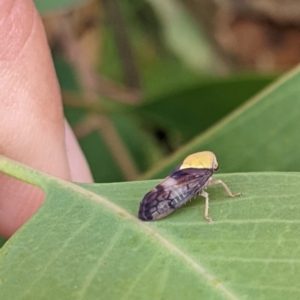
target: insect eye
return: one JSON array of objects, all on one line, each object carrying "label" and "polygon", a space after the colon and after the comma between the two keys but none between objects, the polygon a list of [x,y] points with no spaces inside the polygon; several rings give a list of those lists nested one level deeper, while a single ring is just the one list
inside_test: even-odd
[{"label": "insect eye", "polygon": [[213,167],[214,171],[217,171],[219,167],[218,163],[217,165],[216,163]]}]

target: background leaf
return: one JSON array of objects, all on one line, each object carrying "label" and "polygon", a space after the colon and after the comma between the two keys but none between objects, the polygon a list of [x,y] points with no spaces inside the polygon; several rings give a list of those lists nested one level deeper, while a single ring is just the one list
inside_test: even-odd
[{"label": "background leaf", "polygon": [[185,140],[194,137],[215,123],[245,102],[274,80],[275,76],[241,76],[237,77],[232,77],[224,79],[217,78],[199,82],[192,87],[181,88],[173,87],[171,91],[167,92],[160,96],[152,97],[137,108],[137,112],[150,120],[158,126],[164,127],[168,129],[177,130],[183,135]]},{"label": "background leaf", "polygon": [[2,237],[0,235],[0,248],[3,246],[6,240]]},{"label": "background leaf", "polygon": [[176,1],[164,0],[166,1],[149,0],[149,2],[153,7],[160,21],[165,42],[172,51],[192,69],[203,72],[211,73],[216,67],[217,62],[214,60],[214,56],[212,52],[212,48],[207,41],[204,34],[197,28],[196,24],[182,5],[180,1]]},{"label": "background leaf", "polygon": [[299,113],[300,109],[300,76],[299,67],[293,71],[273,84],[222,121],[218,123],[208,131],[196,138],[179,151],[168,160],[166,160],[157,167],[144,176],[147,178],[160,178],[167,175],[173,168],[189,154],[199,151],[208,149],[214,152],[220,162],[220,172],[227,172],[272,171],[300,171],[300,161],[297,156],[300,151],[300,141],[298,137],[298,133],[300,125],[300,117]]},{"label": "background leaf", "polygon": [[60,10],[73,8],[76,6],[81,5],[88,2],[85,0],[54,0],[50,1],[44,0],[34,0],[36,7],[40,13],[47,13]]}]

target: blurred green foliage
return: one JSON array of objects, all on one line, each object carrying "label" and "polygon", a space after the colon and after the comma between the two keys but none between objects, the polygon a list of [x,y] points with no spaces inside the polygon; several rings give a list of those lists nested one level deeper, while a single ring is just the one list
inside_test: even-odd
[{"label": "blurred green foliage", "polygon": [[42,15],[44,13],[54,12],[60,10],[64,10],[68,9],[73,8],[77,5],[83,4],[87,2],[87,0],[62,0],[64,1],[58,0],[50,0],[52,1],[44,0],[34,0],[36,7]]},{"label": "blurred green foliage", "polygon": [[[256,156],[261,148],[260,140],[269,139],[265,131],[273,126],[271,122],[262,127],[254,126],[259,122],[244,122],[247,134],[240,136],[238,142],[230,143],[231,139],[237,135],[237,126],[233,127],[231,134],[227,139],[232,146],[230,147],[210,129],[216,126],[226,141],[227,129],[220,123],[236,110],[242,109],[243,113],[241,117],[248,117],[247,102],[275,79],[275,75],[233,73],[220,77],[220,71],[216,65],[218,59],[212,51],[207,57],[207,51],[211,45],[196,24],[190,21],[187,11],[178,3],[168,11],[170,2],[166,1],[163,6],[156,1],[135,1],[125,0],[119,6],[121,17],[127,26],[124,32],[133,55],[134,65],[138,65],[136,71],[140,80],[142,96],[139,104],[126,104],[98,95],[97,112],[90,107],[79,107],[65,106],[65,115],[73,127],[81,123],[87,116],[102,112],[109,117],[126,149],[133,165],[142,176],[159,177],[166,175],[184,155],[201,150],[213,150],[221,159],[222,172],[278,170],[279,165],[273,164],[272,155],[265,155],[263,162],[247,164],[243,160],[256,161],[253,156],[249,159],[249,146],[254,149],[251,153]],[[99,132],[94,131],[78,140],[87,158],[96,182],[104,182],[125,181],[126,177],[112,154],[111,150]],[[102,25],[99,35],[101,39],[101,64],[97,67],[100,74],[119,84],[124,84],[125,78],[131,75],[124,73],[124,62],[120,56],[120,46],[116,40],[115,28],[108,17]],[[61,55],[54,52],[55,65],[62,90],[79,93],[78,77],[72,66],[63,59]],[[196,48],[199,57],[206,57],[204,62],[193,66],[188,62],[194,55]],[[248,153],[248,155],[239,155],[239,166],[235,168],[229,157],[234,153]],[[263,112],[255,111],[264,120],[270,120]],[[179,26],[176,22],[183,24],[177,34],[173,27]],[[280,169],[289,171],[289,165],[280,165]],[[108,6],[104,5],[104,17],[106,17]],[[212,142],[203,142],[203,135]],[[264,101],[272,103],[273,96]],[[261,137],[256,139],[249,138],[256,135]],[[276,141],[280,141],[281,137],[275,136]],[[275,141],[271,149],[276,149]],[[193,34],[187,34],[192,28]],[[170,159],[165,157],[174,154]],[[275,107],[275,112],[281,109]],[[178,46],[181,42],[180,52]],[[195,140],[200,142],[195,145]]]},{"label": "blurred green foliage", "polygon": [[0,236],[0,248],[3,246],[6,240],[6,239]]}]

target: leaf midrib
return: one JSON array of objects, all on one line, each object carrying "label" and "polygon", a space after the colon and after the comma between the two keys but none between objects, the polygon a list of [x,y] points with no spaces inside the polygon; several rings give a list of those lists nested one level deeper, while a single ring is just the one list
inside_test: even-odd
[{"label": "leaf midrib", "polygon": [[140,221],[139,219],[121,207],[103,197],[88,190],[78,185],[59,179],[55,179],[56,183],[71,189],[76,192],[82,195],[87,197],[92,200],[102,204],[115,213],[121,215],[139,226],[158,241],[166,248],[172,253],[176,255],[187,263],[199,274],[214,288],[216,288],[224,295],[229,299],[234,300],[240,299],[230,291],[226,286],[219,282],[216,285],[216,277],[211,274],[201,265],[195,261],[186,254],[175,245],[151,227],[145,222]]}]

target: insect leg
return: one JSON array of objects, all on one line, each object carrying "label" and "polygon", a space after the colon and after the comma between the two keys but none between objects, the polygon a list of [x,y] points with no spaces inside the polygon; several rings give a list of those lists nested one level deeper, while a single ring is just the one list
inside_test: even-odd
[{"label": "insect leg", "polygon": [[205,219],[209,222],[212,222],[212,219],[209,217],[208,213],[209,209],[209,197],[208,193],[203,190],[202,189],[201,193],[198,194],[202,196],[205,198],[205,211],[204,215]]},{"label": "insect leg", "polygon": [[228,196],[233,197],[237,197],[242,195],[241,193],[237,193],[233,194],[227,185],[221,180],[213,180],[209,183],[210,187],[212,185],[222,185],[222,186],[225,190]]}]

